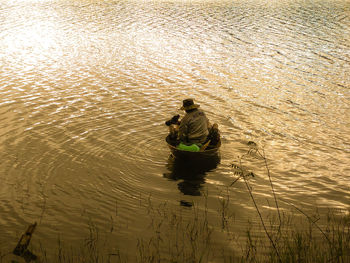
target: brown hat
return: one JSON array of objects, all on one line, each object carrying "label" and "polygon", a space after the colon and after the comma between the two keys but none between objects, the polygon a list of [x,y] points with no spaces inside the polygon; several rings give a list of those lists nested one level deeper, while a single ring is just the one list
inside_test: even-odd
[{"label": "brown hat", "polygon": [[195,109],[200,107],[200,105],[196,104],[195,105],[193,99],[186,99],[184,100],[183,101],[183,106],[179,109],[184,110],[188,110]]}]

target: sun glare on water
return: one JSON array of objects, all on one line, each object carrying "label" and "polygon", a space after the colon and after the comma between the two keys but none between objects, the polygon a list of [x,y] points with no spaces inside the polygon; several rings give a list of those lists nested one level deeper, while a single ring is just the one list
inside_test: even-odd
[{"label": "sun glare on water", "polygon": [[13,21],[8,21],[9,26],[7,30],[2,33],[3,37],[2,44],[2,52],[5,56],[5,59],[13,66],[20,63],[22,66],[29,65],[27,66],[35,65],[39,62],[47,59],[52,51],[58,48],[57,37],[57,32],[55,24],[51,21],[47,19],[42,19],[39,12],[30,11],[26,14],[16,13],[11,16],[13,18],[6,18]]}]

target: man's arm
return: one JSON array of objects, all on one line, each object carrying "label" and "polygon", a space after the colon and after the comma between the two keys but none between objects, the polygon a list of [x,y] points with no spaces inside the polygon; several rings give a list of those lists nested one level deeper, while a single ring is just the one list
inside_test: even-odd
[{"label": "man's arm", "polygon": [[179,128],[178,137],[179,140],[183,142],[187,142],[188,130],[188,118],[186,118],[186,115],[181,121]]}]

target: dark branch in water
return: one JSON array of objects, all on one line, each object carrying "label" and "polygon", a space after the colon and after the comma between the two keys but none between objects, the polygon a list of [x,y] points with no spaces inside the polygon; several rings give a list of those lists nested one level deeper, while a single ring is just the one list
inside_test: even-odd
[{"label": "dark branch in water", "polygon": [[14,254],[18,256],[23,257],[26,262],[30,262],[37,259],[37,258],[38,257],[28,250],[28,246],[30,242],[32,235],[36,227],[37,223],[36,222],[33,224],[29,225],[26,231],[21,237],[18,243],[13,252],[13,254]]}]

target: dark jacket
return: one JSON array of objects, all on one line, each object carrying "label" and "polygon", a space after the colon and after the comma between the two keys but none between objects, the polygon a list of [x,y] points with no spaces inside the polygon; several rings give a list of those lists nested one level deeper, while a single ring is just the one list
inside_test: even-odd
[{"label": "dark jacket", "polygon": [[204,112],[200,109],[196,109],[192,111],[187,113],[186,114],[181,121],[179,128],[179,137],[180,141],[187,145],[196,144],[202,144],[206,141],[209,131],[208,132],[209,121]]}]

